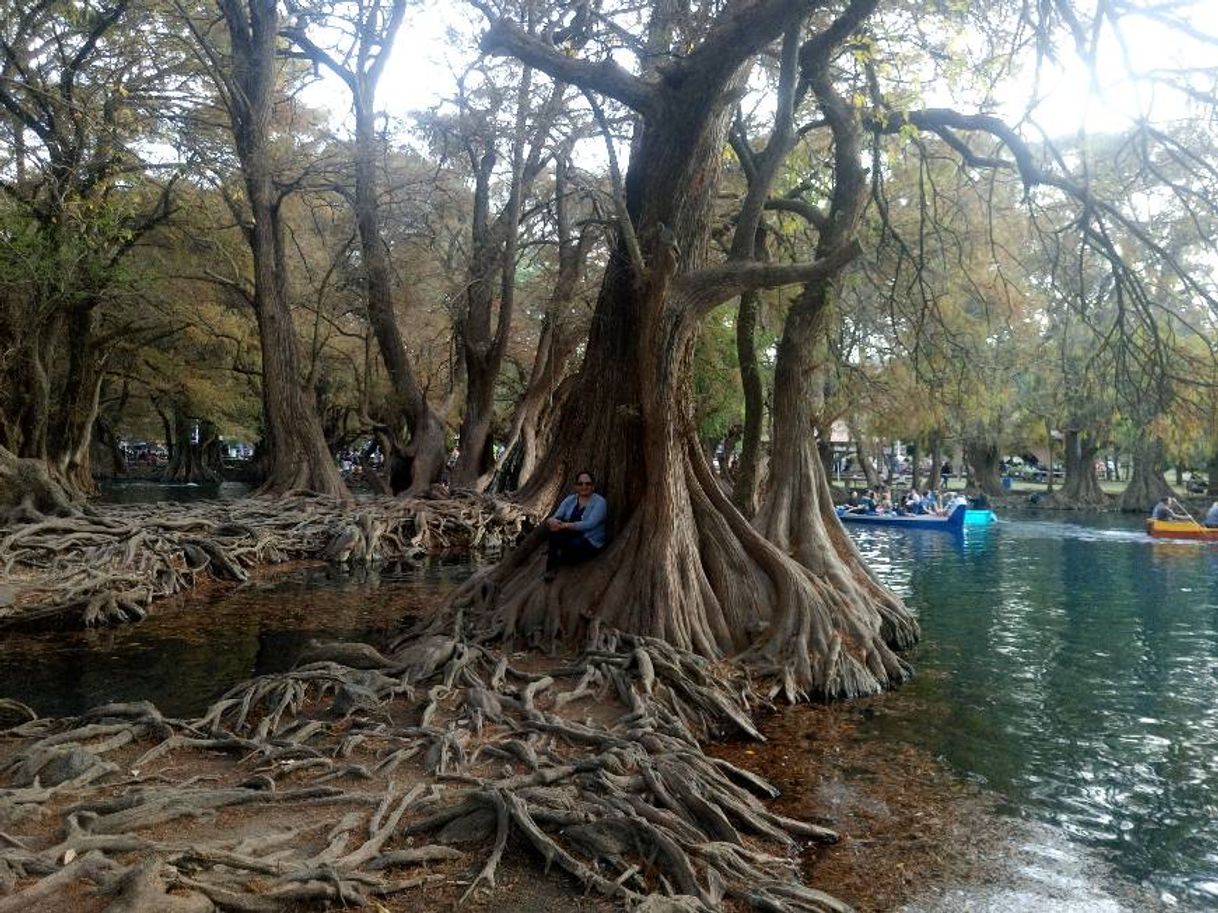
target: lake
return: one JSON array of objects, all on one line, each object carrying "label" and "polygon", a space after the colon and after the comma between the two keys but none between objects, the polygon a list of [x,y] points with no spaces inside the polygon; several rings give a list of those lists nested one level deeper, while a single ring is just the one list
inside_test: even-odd
[{"label": "lake", "polygon": [[913,714],[879,714],[865,727],[869,737],[906,740],[941,756],[953,769],[1005,795],[1009,812],[1047,823],[1095,850],[1128,877],[1192,908],[1218,908],[1218,545],[1150,540],[1137,518],[1108,515],[1078,516],[1056,513],[969,530],[962,538],[943,533],[851,528],[855,541],[882,578],[905,598],[922,623],[923,641],[912,658],[918,675],[903,691],[921,707]]},{"label": "lake", "polygon": [[[1055,514],[1011,520],[956,536],[940,532],[850,528],[865,557],[920,617],[924,638],[912,657],[917,676],[863,727],[867,738],[908,741],[941,757],[958,773],[1002,794],[1008,813],[1047,824],[1097,852],[1124,876],[1191,910],[1218,907],[1218,545],[1150,540],[1136,518]],[[407,615],[422,613],[469,572],[468,565],[431,563],[396,576],[349,576],[316,568],[299,570],[213,598],[188,598],[161,606],[148,621],[119,629],[59,635],[6,635],[0,655],[0,695],[24,700],[45,715],[75,714],[103,701],[151,699],[170,715],[195,715],[230,686],[252,675],[289,669],[310,637],[377,639]]]}]

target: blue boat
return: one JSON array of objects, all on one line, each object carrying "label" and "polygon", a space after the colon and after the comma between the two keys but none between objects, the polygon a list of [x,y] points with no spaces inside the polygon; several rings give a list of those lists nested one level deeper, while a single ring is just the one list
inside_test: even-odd
[{"label": "blue boat", "polygon": [[989,525],[998,521],[996,515],[992,510],[986,509],[975,509],[969,508],[966,513],[964,523],[965,526]]},{"label": "blue boat", "polygon": [[966,515],[970,512],[965,505],[959,504],[946,516],[906,514],[850,513],[843,508],[838,508],[838,516],[843,522],[908,528],[913,529],[930,529],[957,532],[962,531],[966,523]]}]

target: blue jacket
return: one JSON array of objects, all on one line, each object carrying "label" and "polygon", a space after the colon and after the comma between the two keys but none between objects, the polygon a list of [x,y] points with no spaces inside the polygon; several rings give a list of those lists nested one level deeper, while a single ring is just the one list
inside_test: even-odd
[{"label": "blue jacket", "polygon": [[[607,502],[604,497],[594,492],[590,495],[581,520],[572,524],[572,531],[581,532],[591,545],[601,549],[605,544],[606,538]],[[578,503],[578,494],[571,494],[562,501],[552,517],[567,523]]]}]

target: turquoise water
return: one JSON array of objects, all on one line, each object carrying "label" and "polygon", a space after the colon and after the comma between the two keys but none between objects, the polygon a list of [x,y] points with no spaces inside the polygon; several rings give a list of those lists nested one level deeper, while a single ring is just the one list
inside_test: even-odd
[{"label": "turquoise water", "polygon": [[916,713],[881,713],[867,726],[872,737],[905,739],[940,755],[956,770],[1004,794],[1009,811],[1051,824],[1097,851],[1125,875],[1189,909],[1218,907],[1218,544],[1150,541],[1136,519],[1104,515],[1061,522],[1059,513],[1050,520],[1014,520],[958,537],[936,532],[850,530],[866,558],[921,618],[924,640],[912,658],[918,674],[903,694],[920,707]]}]

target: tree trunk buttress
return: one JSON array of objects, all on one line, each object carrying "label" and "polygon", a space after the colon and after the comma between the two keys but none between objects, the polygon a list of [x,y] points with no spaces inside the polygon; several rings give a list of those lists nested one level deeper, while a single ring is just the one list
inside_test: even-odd
[{"label": "tree trunk buttress", "polygon": [[1095,467],[1095,458],[1101,448],[1087,432],[1076,429],[1066,429],[1063,433],[1063,440],[1065,479],[1062,487],[1053,500],[1056,505],[1077,508],[1097,507],[1107,504],[1108,498],[1100,486]]},{"label": "tree trunk buttress", "polygon": [[[691,371],[694,332],[688,309],[669,299],[670,278],[679,270],[697,269],[704,257],[728,114],[726,84],[704,92],[670,90],[656,115],[646,118],[632,150],[625,199],[647,260],[646,276],[636,276],[624,245],[616,247],[606,270],[578,384],[560,418],[556,442],[537,477],[519,495],[528,504],[551,507],[579,469],[592,471],[609,503],[611,540],[602,555],[543,583],[544,527],[540,528],[495,569],[469,582],[455,598],[471,605],[484,633],[549,645],[561,640],[580,642],[606,627],[647,634],[715,659],[734,655],[774,680],[787,695],[850,696],[877,691],[905,678],[909,670],[893,650],[913,644],[917,627],[902,608],[898,626],[854,596],[867,586],[841,556],[850,546],[834,515],[809,433],[805,452],[813,465],[806,478],[819,480],[826,542],[821,544],[824,574],[813,573],[754,529],[717,486],[697,440],[692,404]],[[732,90],[741,85],[738,71],[730,80]],[[793,3],[789,15],[804,12]]]},{"label": "tree trunk buttress", "polygon": [[968,438],[964,444],[964,458],[969,468],[971,481],[989,497],[1000,497],[1005,494],[1002,484],[1000,455],[998,445],[993,442],[978,438]]},{"label": "tree trunk buttress", "polygon": [[1174,496],[1174,492],[1164,478],[1166,466],[1166,449],[1161,439],[1149,435],[1135,441],[1132,451],[1132,470],[1127,486],[1118,501],[1119,509],[1126,512],[1138,512],[1149,513],[1157,501],[1164,496]]}]

